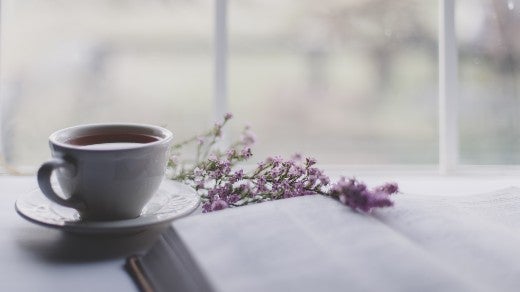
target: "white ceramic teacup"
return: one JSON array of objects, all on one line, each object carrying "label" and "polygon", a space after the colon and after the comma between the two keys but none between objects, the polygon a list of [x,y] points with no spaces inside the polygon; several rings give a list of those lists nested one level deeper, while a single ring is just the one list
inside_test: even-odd
[{"label": "white ceramic teacup", "polygon": [[[37,175],[39,186],[47,198],[58,204],[78,210],[82,219],[91,220],[117,220],[135,218],[139,216],[144,206],[151,198],[162,182],[164,175],[169,151],[173,136],[171,132],[163,128],[155,126],[142,124],[118,124],[94,124],[77,126],[60,130],[50,135],[49,142],[53,158],[41,165]],[[61,188],[67,199],[56,194],[51,185],[51,175],[54,171]]]}]

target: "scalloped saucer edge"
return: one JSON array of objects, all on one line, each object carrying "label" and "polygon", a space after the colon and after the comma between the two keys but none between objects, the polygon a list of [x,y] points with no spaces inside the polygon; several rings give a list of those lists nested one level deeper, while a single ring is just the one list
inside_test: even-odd
[{"label": "scalloped saucer edge", "polygon": [[36,189],[20,196],[15,203],[15,209],[20,216],[29,221],[36,224],[69,232],[85,234],[113,234],[134,233],[142,231],[168,223],[173,220],[187,215],[196,210],[200,203],[200,198],[194,189],[182,183],[165,179],[161,184],[158,190],[144,208],[140,216],[136,218],[123,220],[111,221],[82,221],[76,210],[58,205],[46,199],[39,189]]}]

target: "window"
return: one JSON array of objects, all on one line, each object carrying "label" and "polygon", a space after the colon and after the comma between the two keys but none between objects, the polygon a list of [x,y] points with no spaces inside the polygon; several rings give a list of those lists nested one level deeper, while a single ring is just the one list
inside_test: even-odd
[{"label": "window", "polygon": [[303,1],[297,0],[269,1],[259,0],[251,1],[229,0],[229,98],[230,108],[240,121],[251,123],[261,140],[256,153],[262,156],[273,154],[291,155],[295,151],[314,155],[321,163],[336,164],[435,164],[437,160],[437,6],[435,2],[418,0],[390,1]]},{"label": "window", "polygon": [[46,138],[53,130],[80,123],[119,121],[152,123],[169,127],[179,140],[203,130],[213,122],[215,115],[230,111],[236,114],[230,136],[236,136],[242,125],[249,123],[260,138],[254,150],[259,160],[268,155],[289,155],[298,152],[314,156],[323,164],[389,165],[440,165],[446,169],[460,164],[518,164],[520,160],[518,84],[519,38],[514,34],[520,18],[517,1],[478,0],[401,1],[335,0],[314,1],[218,0],[153,1],[109,0],[84,1],[80,0],[3,0],[0,57],[1,87],[2,153],[10,163],[17,165],[37,164],[48,157]]},{"label": "window", "polygon": [[211,1],[139,1],[29,0],[25,1],[7,0],[2,2],[1,60],[2,92],[2,145],[4,155],[10,163],[17,165],[37,165],[49,157],[49,151],[46,143],[48,135],[58,129],[82,123],[109,122],[113,121],[150,123],[165,126],[175,131],[176,138],[186,137],[192,133],[204,130],[212,121],[212,46],[213,6]]},{"label": "window", "polygon": [[468,164],[520,164],[520,74],[520,39],[517,30],[520,24],[520,1],[509,0],[505,1],[487,0],[472,1],[468,0],[457,0],[457,31],[459,48],[460,94],[460,145],[461,163]]}]

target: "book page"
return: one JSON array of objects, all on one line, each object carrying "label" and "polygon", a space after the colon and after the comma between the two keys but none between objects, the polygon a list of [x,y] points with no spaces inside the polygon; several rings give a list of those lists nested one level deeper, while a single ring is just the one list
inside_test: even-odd
[{"label": "book page", "polygon": [[483,287],[493,287],[492,291],[517,291],[520,286],[520,237],[518,226],[520,199],[519,189],[511,188],[491,193],[472,196],[423,196],[403,195],[396,197],[396,203],[394,208],[378,210],[374,213],[375,217],[394,230],[415,243],[443,262],[457,270],[460,275]]},{"label": "book page", "polygon": [[[516,187],[511,187],[493,192],[475,195],[460,196],[452,197],[451,202],[457,206],[478,215],[483,219],[490,220],[500,224],[511,228],[515,230],[520,230],[520,189]],[[445,200],[450,200],[450,198],[445,198]]]},{"label": "book page", "polygon": [[[431,228],[441,228],[416,214],[404,212],[409,204],[404,203],[395,209],[396,213],[386,213],[377,218],[356,212],[332,199],[320,196],[308,196],[265,203],[190,217],[174,222],[174,227],[209,280],[217,291],[428,291],[493,291],[495,287],[489,282],[475,281],[472,273],[461,273],[458,266],[451,265],[421,244],[422,240],[416,239],[424,234],[416,230],[426,227],[425,233],[431,232],[433,236],[440,234]],[[407,225],[415,225],[410,232],[404,232],[393,225],[405,224],[401,229],[408,230]],[[423,222],[413,222],[419,218]]]}]

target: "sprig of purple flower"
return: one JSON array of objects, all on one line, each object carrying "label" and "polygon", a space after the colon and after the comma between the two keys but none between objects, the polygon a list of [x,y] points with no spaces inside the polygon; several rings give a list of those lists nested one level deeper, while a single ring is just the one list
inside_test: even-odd
[{"label": "sprig of purple flower", "polygon": [[365,184],[354,179],[347,179],[343,176],[337,183],[332,186],[328,193],[329,196],[336,198],[342,203],[354,209],[358,209],[368,213],[372,208],[388,207],[393,205],[393,203],[390,199],[390,195],[398,192],[398,185],[395,183],[388,183],[370,190],[369,190]]},{"label": "sprig of purple flower", "polygon": [[[221,138],[224,125],[232,118],[232,114],[226,114],[222,123],[217,123],[211,130],[204,134],[174,145],[172,149],[172,155],[168,164],[172,179],[183,181],[194,187],[201,195],[203,212],[208,212],[255,203],[301,196],[318,194],[328,196],[337,200],[355,210],[369,212],[374,208],[393,206],[389,196],[399,191],[396,183],[389,183],[369,190],[366,185],[353,178],[349,179],[342,177],[338,182],[331,184],[329,177],[324,174],[322,170],[316,167],[316,160],[312,158],[302,159],[301,155],[296,155],[289,159],[284,159],[280,157],[270,157],[256,165],[252,170],[247,172],[234,166],[239,162],[245,161],[252,157],[251,145],[257,140],[249,127],[244,128],[240,139],[224,150],[214,147]],[[187,167],[188,163],[180,161],[181,149],[190,144],[196,144],[196,159]]]}]

